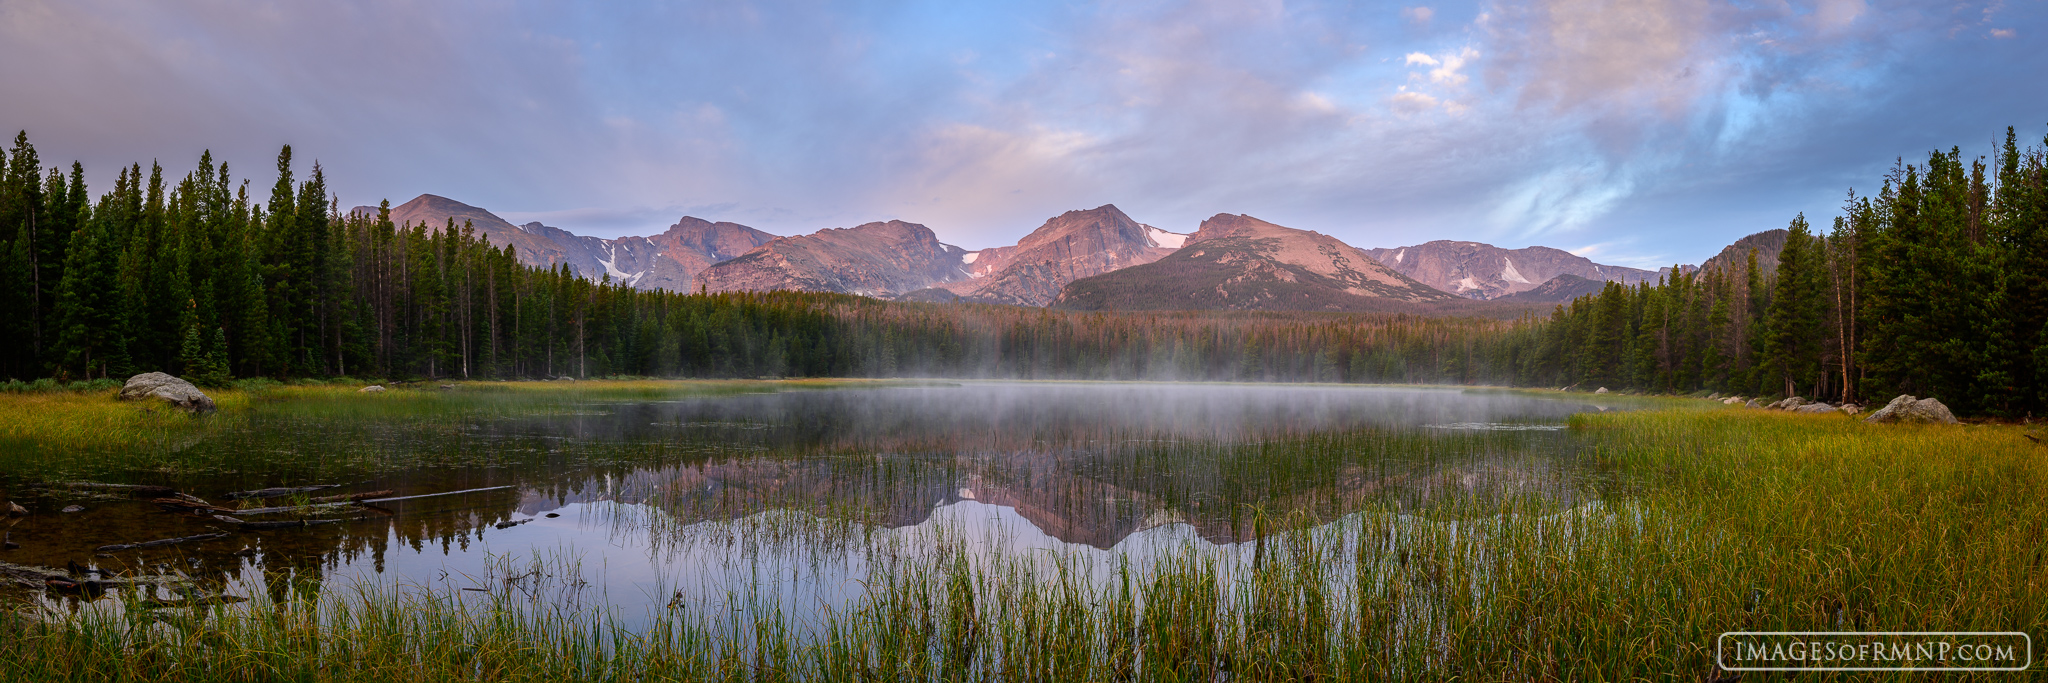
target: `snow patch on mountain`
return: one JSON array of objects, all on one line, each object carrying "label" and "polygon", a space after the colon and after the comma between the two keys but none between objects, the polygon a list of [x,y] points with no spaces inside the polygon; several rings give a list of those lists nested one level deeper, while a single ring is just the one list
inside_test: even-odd
[{"label": "snow patch on mountain", "polygon": [[1505,266],[1501,276],[1502,279],[1507,281],[1525,284],[1531,283],[1517,271],[1513,265],[1512,260],[1504,257],[1503,259]]},{"label": "snow patch on mountain", "polygon": [[1144,225],[1148,239],[1156,246],[1173,249],[1179,249],[1184,245],[1189,235],[1169,232],[1149,225]]}]

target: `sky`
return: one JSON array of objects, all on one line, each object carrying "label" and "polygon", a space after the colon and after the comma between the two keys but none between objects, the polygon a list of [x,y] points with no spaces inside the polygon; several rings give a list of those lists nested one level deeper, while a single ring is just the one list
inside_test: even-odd
[{"label": "sky", "polygon": [[1604,263],[1642,267],[1699,262],[1742,235],[1785,226],[1798,213],[1825,227],[1850,191],[1874,192],[1893,163],[1960,146],[1970,156],[1989,154],[2010,125],[2038,145],[2048,130],[2048,0],[1970,2],[1615,0],[1414,3],[1232,2],[473,2],[454,0],[323,2],[0,0],[0,129],[27,130],[46,164],[82,161],[96,193],[108,190],[119,167],[155,160],[182,175],[209,149],[260,195],[274,182],[277,149],[292,144],[302,176],[317,159],[344,207],[437,193],[524,223],[528,220],[604,237],[658,233],[684,214],[791,235],[891,218],[917,222],[968,249],[1011,244],[1055,214],[1113,203],[1140,222],[1184,233],[1216,213],[1242,213],[1372,248],[1450,239],[1563,248]]}]

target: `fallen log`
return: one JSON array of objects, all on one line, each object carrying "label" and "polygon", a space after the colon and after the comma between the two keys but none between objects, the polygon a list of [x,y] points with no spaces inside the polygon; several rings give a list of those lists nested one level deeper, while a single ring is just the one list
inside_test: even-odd
[{"label": "fallen log", "polygon": [[66,482],[54,484],[61,487],[79,489],[93,489],[124,492],[131,495],[144,496],[162,496],[177,495],[173,487],[150,485],[115,484],[95,482]]},{"label": "fallen log", "polygon": [[230,534],[223,532],[157,540],[130,544],[115,544],[98,547],[94,552],[111,552],[158,547],[196,541],[212,540],[225,537]]},{"label": "fallen log", "polygon": [[319,485],[299,487],[278,487],[228,493],[227,497],[231,499],[242,499],[255,498],[259,499],[279,497],[340,487],[341,483],[332,485]]},{"label": "fallen log", "polygon": [[417,499],[461,494],[502,490],[515,488],[511,485],[499,486],[435,493],[396,497],[361,500],[360,503],[383,503]]},{"label": "fallen log", "polygon": [[358,506],[353,502],[344,502],[340,503],[321,503],[304,505],[257,508],[250,508],[235,510],[223,510],[227,512],[242,515],[272,514],[286,512],[301,512],[310,513],[350,509]]},{"label": "fallen log", "polygon": [[235,511],[228,508],[214,506],[203,501],[196,503],[180,498],[157,498],[149,501],[166,511],[199,514],[230,513]]},{"label": "fallen log", "polygon": [[381,490],[366,492],[334,495],[311,498],[310,503],[317,503],[352,502],[390,496],[395,492],[391,490]]},{"label": "fallen log", "polygon": [[196,607],[235,604],[249,602],[249,598],[220,594],[196,596],[173,600],[148,600],[138,603],[139,607],[150,610],[187,608]]},{"label": "fallen log", "polygon": [[[72,581],[71,575],[60,569],[0,562],[0,579],[7,579],[26,587],[47,587],[49,580]],[[96,576],[93,580],[103,585],[169,585],[190,584],[189,579],[169,575],[115,576],[103,571],[95,571]]]},{"label": "fallen log", "polygon": [[251,522],[240,522],[239,526],[246,530],[272,530],[277,529],[307,527],[353,521],[366,518],[359,517],[355,518],[327,519],[323,520],[302,520]]}]

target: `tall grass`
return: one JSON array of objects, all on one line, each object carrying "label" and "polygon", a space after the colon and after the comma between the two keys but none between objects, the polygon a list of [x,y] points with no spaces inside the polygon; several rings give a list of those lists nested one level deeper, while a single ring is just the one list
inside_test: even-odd
[{"label": "tall grass", "polygon": [[[448,427],[479,421],[570,414],[596,402],[648,400],[840,387],[850,384],[883,386],[902,382],[847,380],[752,381],[742,380],[631,380],[563,382],[464,382],[444,391],[438,384],[395,385],[383,393],[363,394],[357,391],[372,382],[341,380],[323,383],[243,382],[238,388],[205,390],[219,408],[214,414],[192,415],[152,401],[117,401],[118,385],[95,386],[94,390],[0,392],[0,476],[28,479],[99,478],[125,483],[198,472],[259,468],[266,463],[242,461],[272,457],[272,449],[254,449],[249,453],[205,453],[195,445],[245,436],[255,423],[297,423],[299,434],[313,435],[340,430],[366,432]],[[409,463],[360,462],[357,468],[401,467]]]},{"label": "tall grass", "polygon": [[[674,602],[646,627],[625,628],[614,613],[507,589],[476,600],[431,588],[362,586],[352,591],[285,590],[283,598],[181,612],[143,609],[15,614],[0,641],[0,675],[20,680],[996,680],[1696,680],[1714,677],[1713,637],[1726,630],[2020,630],[2048,638],[2048,572],[2042,541],[2048,522],[2048,452],[2001,426],[1867,426],[1841,416],[1789,415],[1713,407],[1574,417],[1585,452],[1630,482],[1624,494],[1563,507],[1541,495],[1439,496],[1417,502],[1367,497],[1335,519],[1307,507],[1284,514],[1248,509],[1249,541],[1216,545],[1189,535],[1158,534],[1151,545],[1123,544],[1110,553],[1025,551],[939,529],[923,547],[880,540],[828,522],[819,528],[856,542],[870,567],[856,600],[820,611],[757,598],[776,574],[734,588],[730,605],[709,611]],[[804,543],[803,525],[770,514],[771,537]]]}]

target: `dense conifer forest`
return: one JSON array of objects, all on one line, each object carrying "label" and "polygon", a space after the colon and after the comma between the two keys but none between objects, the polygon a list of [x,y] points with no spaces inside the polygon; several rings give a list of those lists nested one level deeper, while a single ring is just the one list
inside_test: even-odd
[{"label": "dense conifer forest", "polygon": [[1966,159],[1959,148],[1931,154],[1924,164],[1897,163],[1872,195],[1851,194],[1828,230],[1817,230],[1802,216],[1792,219],[1777,270],[1766,274],[1751,258],[1741,269],[1714,269],[1630,288],[1609,283],[1604,291],[1560,307],[1541,328],[1537,347],[1517,364],[1517,383],[1601,386],[1659,392],[1719,391],[1754,396],[1795,396],[1832,401],[1882,401],[1901,393],[1937,397],[1960,413],[2017,417],[2048,413],[2048,160],[2042,147],[2023,148],[2010,128],[1994,159]]},{"label": "dense conifer forest", "polygon": [[988,305],[886,302],[845,295],[789,292],[703,295],[639,290],[578,277],[564,266],[531,268],[461,225],[393,225],[388,212],[343,214],[317,163],[301,180],[285,147],[266,199],[207,155],[175,182],[159,166],[123,168],[110,192],[91,198],[80,165],[47,168],[23,132],[0,163],[0,378],[74,381],[162,369],[214,387],[241,378],[413,378],[902,376],[1472,383],[1871,400],[1902,392],[1938,396],[1961,413],[2021,416],[2048,409],[2048,173],[2043,147],[2021,148],[2011,129],[1996,159],[1965,160],[1960,150],[1932,154],[1924,165],[1898,164],[1875,195],[1853,195],[1825,233],[1795,218],[1777,270],[1715,268],[1633,288],[1614,284],[1543,316],[1509,321],[1389,314],[1163,312],[1091,313]]}]

